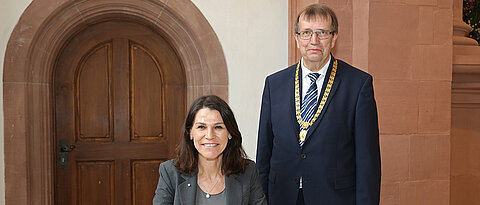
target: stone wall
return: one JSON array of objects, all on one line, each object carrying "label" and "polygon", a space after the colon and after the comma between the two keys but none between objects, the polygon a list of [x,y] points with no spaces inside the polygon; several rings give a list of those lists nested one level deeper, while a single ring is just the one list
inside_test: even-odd
[{"label": "stone wall", "polygon": [[[334,55],[373,75],[376,99],[378,106],[382,163],[382,178],[381,205],[398,204],[447,205],[450,200],[450,142],[452,55],[452,9],[453,5],[451,0],[358,0],[354,1],[344,0],[339,1],[333,0],[290,0],[290,32],[293,33],[292,26],[297,14],[304,6],[318,2],[327,4],[335,10],[339,19],[339,35]],[[299,58],[293,38],[290,39],[289,50],[291,64]]]}]

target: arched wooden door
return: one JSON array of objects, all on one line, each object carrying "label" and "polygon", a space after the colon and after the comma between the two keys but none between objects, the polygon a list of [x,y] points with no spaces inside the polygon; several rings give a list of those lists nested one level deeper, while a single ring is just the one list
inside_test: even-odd
[{"label": "arched wooden door", "polygon": [[186,108],[185,74],[181,62],[170,44],[160,35],[148,27],[135,22],[119,20],[111,20],[91,25],[76,34],[66,45],[57,59],[54,76],[56,160],[55,193],[56,205],[110,205],[133,204],[151,204],[158,177],[158,167],[159,163],[173,157],[174,148],[179,138]]}]

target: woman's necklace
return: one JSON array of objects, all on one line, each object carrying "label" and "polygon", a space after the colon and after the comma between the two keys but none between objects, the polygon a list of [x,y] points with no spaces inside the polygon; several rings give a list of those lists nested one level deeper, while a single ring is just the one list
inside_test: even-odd
[{"label": "woman's necklace", "polygon": [[208,200],[211,196],[209,193],[213,192],[212,191],[218,183],[220,180],[220,176],[215,183],[208,192],[207,191],[205,196]]}]

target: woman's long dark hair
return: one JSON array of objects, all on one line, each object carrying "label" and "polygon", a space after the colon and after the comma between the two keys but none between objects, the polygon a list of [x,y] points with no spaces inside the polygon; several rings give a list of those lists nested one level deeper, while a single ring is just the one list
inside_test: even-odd
[{"label": "woman's long dark hair", "polygon": [[223,153],[222,166],[221,164],[222,173],[228,176],[231,174],[242,173],[245,171],[247,164],[247,156],[241,144],[242,142],[242,137],[233,113],[227,103],[217,96],[213,95],[206,95],[208,96],[203,96],[195,100],[191,106],[184,123],[183,130],[183,135],[176,150],[176,155],[175,166],[182,174],[190,174],[198,172],[198,152],[194,146],[193,142],[190,138],[190,132],[192,128],[196,114],[200,109],[207,108],[211,110],[217,110],[220,114],[225,125],[232,138],[228,140],[227,145]]}]

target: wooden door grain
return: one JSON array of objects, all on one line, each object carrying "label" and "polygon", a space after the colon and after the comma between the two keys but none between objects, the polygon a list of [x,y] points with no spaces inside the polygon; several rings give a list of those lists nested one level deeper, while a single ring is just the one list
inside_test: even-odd
[{"label": "wooden door grain", "polygon": [[119,20],[111,20],[90,25],[72,38],[64,47],[56,62],[54,77],[55,119],[56,158],[60,159],[60,142],[64,142],[73,148],[68,154],[68,161],[64,167],[57,163],[55,174],[55,204],[92,205],[151,204],[158,176],[158,164],[173,157],[174,149],[179,139],[186,108],[185,74],[180,60],[177,56],[174,48],[156,31],[151,30],[148,26],[129,21]]}]

